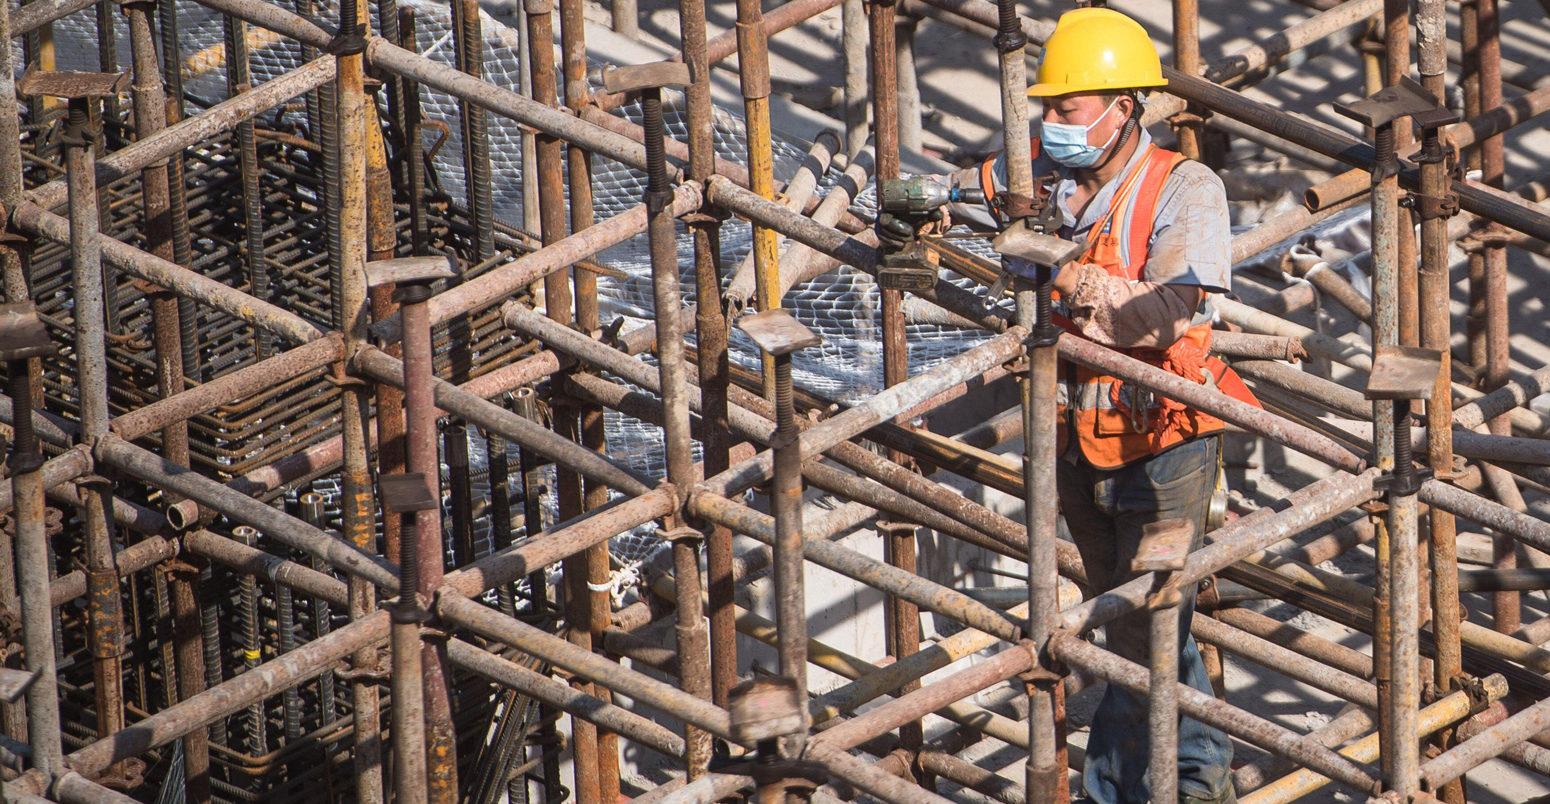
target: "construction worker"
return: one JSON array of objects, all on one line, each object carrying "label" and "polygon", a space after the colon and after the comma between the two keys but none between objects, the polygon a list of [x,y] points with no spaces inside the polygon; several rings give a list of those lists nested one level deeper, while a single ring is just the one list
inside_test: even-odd
[{"label": "construction worker", "polygon": [[[1058,235],[1086,245],[1079,258],[1059,271],[1054,283],[1062,314],[1057,320],[1069,333],[1125,352],[1193,381],[1214,383],[1246,401],[1253,397],[1219,360],[1210,356],[1210,295],[1230,289],[1230,224],[1223,183],[1208,167],[1156,146],[1140,123],[1145,90],[1166,85],[1154,45],[1140,24],[1111,9],[1083,8],[1064,13],[1047,42],[1029,96],[1040,99],[1042,124],[1032,141],[1033,172],[1050,190],[1064,220]],[[1134,386],[1075,365],[1063,365],[1058,487],[1063,518],[1095,593],[1135,578],[1130,569],[1145,524],[1182,517],[1195,524],[1193,549],[1199,547],[1219,471],[1221,421]],[[1083,779],[1086,797],[1102,804],[1149,802],[1147,699],[1111,684],[1092,720]],[[1235,802],[1230,776],[1231,744],[1225,733],[1185,717],[1178,730],[1180,802]],[[980,189],[997,204],[951,206],[951,219],[989,229],[1006,225],[1000,210],[1008,209],[1004,159],[998,156],[951,176],[953,185]],[[1107,625],[1108,649],[1145,667],[1149,649],[1147,613],[1138,612]],[[1181,679],[1206,694],[1213,692],[1198,649],[1188,632],[1195,600],[1191,589],[1181,609]],[[1011,272],[1031,277],[1031,270],[1010,264]]]}]

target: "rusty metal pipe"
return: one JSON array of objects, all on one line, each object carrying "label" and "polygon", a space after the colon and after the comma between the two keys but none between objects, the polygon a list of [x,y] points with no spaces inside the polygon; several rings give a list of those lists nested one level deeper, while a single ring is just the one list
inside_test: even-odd
[{"label": "rusty metal pipe", "polygon": [[635,671],[624,669],[612,661],[480,604],[455,594],[439,595],[436,602],[437,613],[448,621],[491,639],[497,640],[539,657],[638,701],[664,711],[672,712],[681,719],[724,739],[730,738],[730,721],[726,711],[670,685]]},{"label": "rusty metal pipe", "polygon": [[[335,76],[335,62],[330,56],[312,61],[292,71],[261,84],[250,91],[217,104],[204,112],[165,127],[151,137],[133,142],[97,161],[95,168],[98,186],[105,186],[140,172],[148,166],[162,162],[186,149],[233,129],[238,123],[270,110],[333,80]],[[30,202],[46,210],[52,210],[65,202],[68,189],[66,181],[56,180],[27,191],[19,201]]]},{"label": "rusty metal pipe", "polygon": [[188,551],[239,571],[243,574],[261,578],[274,586],[283,585],[341,606],[348,604],[348,586],[346,582],[302,564],[284,559],[244,543],[207,530],[200,529],[183,535],[181,541]]},{"label": "rusty metal pipe", "polygon": [[822,762],[830,772],[860,790],[891,804],[949,804],[950,800],[925,789],[878,766],[839,750],[825,749],[807,753],[807,758]]},{"label": "rusty metal pipe", "polygon": [[639,496],[620,500],[588,512],[578,519],[558,525],[515,546],[503,549],[446,574],[444,587],[468,596],[523,578],[568,556],[667,514],[676,508],[676,491],[665,485]]},{"label": "rusty metal pipe", "polygon": [[397,588],[397,569],[378,556],[285,514],[267,505],[167,461],[159,456],[135,446],[110,433],[99,438],[96,449],[99,460],[142,480],[188,497],[221,512],[236,521],[251,525],[271,538],[316,556],[344,572],[391,591]]},{"label": "rusty metal pipe", "polygon": [[1186,404],[1348,472],[1359,472],[1365,467],[1363,459],[1315,431],[1254,407],[1229,398],[1225,395],[1085,340],[1061,337],[1058,347],[1062,358],[1120,377],[1128,382],[1136,382]]},{"label": "rusty metal pipe", "polygon": [[[1180,710],[1186,715],[1304,766],[1312,768],[1362,793],[1376,794],[1379,782],[1358,765],[1318,743],[1184,685],[1178,687]],[[1108,681],[1145,695],[1149,685],[1145,669],[1093,645],[1072,634],[1058,633],[1051,640],[1051,651],[1058,659],[1091,671]]]},{"label": "rusty metal pipe", "polygon": [[[827,173],[835,152],[840,146],[837,133],[826,129],[815,138],[801,166],[782,194],[781,203],[792,210],[803,211],[817,187],[817,179]],[[754,252],[750,252],[733,273],[721,297],[734,316],[745,308],[747,301],[756,291]],[[785,270],[789,257],[783,254],[779,260],[779,296],[783,298],[790,286],[784,282]],[[815,220],[819,220],[818,212],[824,209],[824,202],[820,202],[813,215]],[[836,217],[821,221],[831,225],[836,221]]]},{"label": "rusty metal pipe", "polygon": [[1509,747],[1520,743],[1550,727],[1550,699],[1536,703],[1472,737],[1422,765],[1420,772],[1422,779],[1432,790],[1461,776],[1469,770],[1497,756]]},{"label": "rusty metal pipe", "polygon": [[[430,321],[434,327],[488,303],[514,294],[534,282],[566,269],[578,261],[618,244],[645,231],[649,222],[645,205],[640,205],[516,259],[437,295],[428,302]],[[698,210],[701,195],[697,184],[685,183],[674,189],[672,209],[675,216]],[[402,329],[400,319],[395,316],[373,325],[372,334],[386,341],[399,339]]]},{"label": "rusty metal pipe", "polygon": [[229,373],[195,388],[141,407],[113,419],[109,428],[120,437],[131,441],[161,429],[170,423],[185,420],[272,387],[278,382],[303,375],[340,359],[343,355],[343,338],[337,334],[331,333],[319,339]]},{"label": "rusty metal pipe", "polygon": [[828,750],[849,750],[878,734],[886,733],[953,703],[958,702],[1028,670],[1034,665],[1034,655],[1029,644],[1024,643],[1015,645],[952,675],[917,689],[825,730],[810,741],[809,750],[817,752]]},{"label": "rusty metal pipe", "polygon": [[[292,343],[304,343],[323,337],[325,333],[298,315],[275,305],[257,300],[247,294],[214,280],[109,237],[93,234],[90,239],[96,242],[102,259],[111,266],[152,284],[168,288],[182,296],[205,304],[255,326],[261,327]],[[17,227],[51,242],[65,244],[70,242],[70,221],[29,202],[23,202],[12,219]]]},{"label": "rusty metal pipe", "polygon": [[389,625],[386,612],[377,612],[266,663],[254,671],[242,674],[148,717],[74,752],[67,757],[68,766],[80,774],[92,775],[99,774],[115,763],[168,743],[197,728],[240,711],[253,701],[272,696],[284,689],[314,676],[323,668],[331,665],[359,649],[376,645],[387,638]]},{"label": "rusty metal pipe", "polygon": [[[43,460],[33,429],[24,423],[16,428],[9,461],[11,494],[15,504],[15,535],[13,539],[16,584],[19,595],[25,668],[38,676],[26,692],[27,732],[33,767],[48,775],[64,772],[52,610],[50,604],[50,553],[45,527]],[[27,360],[9,360],[7,367],[10,394],[20,408],[32,409],[32,392]]]},{"label": "rusty metal pipe", "polygon": [[1329,665],[1317,658],[1311,658],[1278,642],[1261,638],[1212,617],[1197,617],[1192,620],[1191,633],[1200,641],[1218,646],[1273,671],[1327,692],[1371,710],[1377,709],[1376,694],[1371,685],[1363,678]]},{"label": "rusty metal pipe", "polygon": [[[179,541],[156,536],[146,539],[120,551],[115,556],[115,570],[123,578],[154,566],[174,557],[178,553]],[[86,573],[82,570],[75,570],[54,578],[50,584],[51,604],[55,607],[63,606],[87,594]]]},{"label": "rusty metal pipe", "polygon": [[[428,598],[441,586],[444,545],[441,515],[441,474],[434,397],[434,354],[426,304],[430,289],[423,283],[402,284],[394,293],[403,325],[403,400],[405,412],[405,465],[409,472],[420,474],[435,505],[413,512],[400,531],[400,595],[392,617],[394,718],[395,780],[401,798],[415,802],[428,800],[432,788],[445,785],[446,768],[431,769],[431,764],[444,765],[448,760],[440,740],[450,728],[450,708],[444,668],[436,640],[422,640],[421,627]],[[429,732],[439,728],[442,733],[433,738]],[[437,748],[428,750],[433,739]]]},{"label": "rusty metal pipe", "polygon": [[[468,422],[494,431],[528,449],[535,449],[564,466],[629,494],[642,494],[650,488],[647,482],[607,458],[541,427],[522,417],[437,377],[434,381],[436,407]],[[403,363],[379,350],[367,348],[356,354],[356,364],[362,373],[377,380],[403,387]]]},{"label": "rusty metal pipe", "polygon": [[[803,457],[810,457],[892,418],[900,411],[909,409],[938,393],[998,366],[1019,347],[1026,331],[1015,328],[886,390],[803,432],[801,442]],[[773,471],[773,455],[765,453],[738,464],[701,485],[714,494],[732,493],[769,478]]]},{"label": "rusty metal pipe", "polygon": [[[1215,532],[1215,542],[1191,553],[1180,578],[1180,584],[1191,584],[1243,558],[1377,496],[1373,486],[1379,473],[1374,469],[1357,476],[1338,474],[1313,483],[1287,497],[1288,507],[1276,513],[1266,509],[1239,518]],[[1105,592],[1079,605],[1060,612],[1059,626],[1077,632],[1083,632],[1143,606],[1152,582],[1147,574]]]},{"label": "rusty metal pipe", "polygon": [[[93,144],[101,129],[92,124],[94,99],[70,98],[66,154],[69,188],[69,228],[74,300],[76,382],[80,393],[81,437],[87,445],[107,431],[109,421],[106,336],[107,301],[103,268],[97,236],[99,229],[97,189],[95,182]],[[107,483],[97,482],[85,487],[84,504],[86,563],[88,586],[88,640],[93,658],[98,736],[105,737],[120,730],[124,724],[122,657],[123,614],[117,575],[114,566],[110,516],[112,493]],[[117,776],[126,772],[120,766],[112,771]]]},{"label": "rusty metal pipe", "polygon": [[[1018,641],[1022,636],[1023,625],[1007,615],[956,591],[869,558],[827,541],[809,541],[802,547],[807,560],[911,601],[921,608],[936,612],[1008,641]],[[773,544],[776,540],[774,518],[717,495],[701,491],[690,496],[689,511],[693,514],[718,523],[768,544]]]},{"label": "rusty metal pipe", "polygon": [[458,665],[505,686],[544,701],[573,716],[587,719],[607,729],[669,757],[681,757],[684,752],[684,743],[681,737],[658,724],[630,711],[574,690],[569,686],[459,639],[453,639],[448,646],[448,657]]},{"label": "rusty metal pipe", "polygon": [[[1279,804],[1305,795],[1328,783],[1329,779],[1313,770],[1305,768],[1283,777],[1242,798],[1243,804]],[[1418,728],[1422,736],[1457,723],[1470,714],[1476,703],[1469,696],[1461,692],[1454,692],[1429,705],[1418,714]],[[1380,758],[1378,734],[1370,734],[1339,750],[1342,755],[1356,761],[1370,762]],[[1495,701],[1507,692],[1505,680],[1499,675],[1485,678],[1482,685],[1488,700]]]}]

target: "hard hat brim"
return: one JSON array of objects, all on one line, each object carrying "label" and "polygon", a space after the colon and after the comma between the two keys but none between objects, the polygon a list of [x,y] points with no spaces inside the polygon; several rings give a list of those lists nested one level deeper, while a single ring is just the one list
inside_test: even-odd
[{"label": "hard hat brim", "polygon": [[1154,81],[1129,82],[1119,85],[1100,82],[1057,83],[1053,82],[1037,83],[1030,85],[1027,91],[1027,97],[1049,97],[1086,92],[1119,92],[1127,90],[1166,87],[1168,82],[1165,78]]}]

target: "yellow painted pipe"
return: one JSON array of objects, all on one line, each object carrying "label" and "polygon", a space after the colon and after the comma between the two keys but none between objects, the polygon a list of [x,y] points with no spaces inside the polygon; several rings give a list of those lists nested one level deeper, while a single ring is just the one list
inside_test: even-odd
[{"label": "yellow painted pipe", "polygon": [[[1516,663],[1540,673],[1550,673],[1550,651],[1511,636],[1465,620],[1460,625],[1460,640],[1468,646]],[[1251,561],[1299,583],[1341,598],[1358,605],[1371,605],[1372,589],[1348,578],[1308,567],[1299,563],[1266,556],[1257,560],[1251,557]]]},{"label": "yellow painted pipe", "polygon": [[[749,189],[763,198],[774,200],[773,150],[768,97],[745,99],[745,127],[747,142],[749,181]],[[778,270],[779,258],[777,233],[772,229],[755,224],[752,228],[752,250],[755,272],[756,306],[761,312],[781,307]],[[774,357],[764,352],[762,359],[764,397],[774,401]]]},{"label": "yellow painted pipe", "polygon": [[[820,723],[841,715],[844,711],[824,701],[842,690],[859,687],[851,699],[864,703],[902,686],[901,674],[908,680],[916,679],[999,642],[998,638],[970,629],[943,640],[891,665],[882,667],[813,639],[808,638],[808,659],[811,663],[854,682],[813,700],[810,706],[813,722]],[[937,714],[1009,744],[1026,749],[1028,745],[1027,729],[1024,724],[972,705],[955,703],[939,709]],[[772,646],[776,645],[778,637],[776,624],[742,607],[736,607],[736,626],[738,631]],[[652,592],[666,600],[676,600],[674,580],[663,575],[651,584]],[[1026,616],[1026,604],[1010,611],[1013,616]]]},{"label": "yellow painted pipe", "polygon": [[[1314,791],[1331,782],[1327,777],[1307,769],[1300,769],[1240,798],[1241,804],[1284,804]],[[1471,714],[1471,704],[1467,694],[1459,690],[1420,710],[1417,737],[1424,737],[1463,720]],[[1373,733],[1339,750],[1340,755],[1357,762],[1370,763],[1379,759],[1379,735]],[[1497,673],[1486,678],[1483,683],[1489,701],[1494,702],[1507,693],[1507,681]]]}]

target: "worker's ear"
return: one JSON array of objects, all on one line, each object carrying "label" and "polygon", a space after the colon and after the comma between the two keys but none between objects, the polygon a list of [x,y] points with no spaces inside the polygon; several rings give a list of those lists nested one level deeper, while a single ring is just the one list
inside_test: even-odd
[{"label": "worker's ear", "polygon": [[1137,100],[1134,94],[1126,93],[1120,97],[1121,103],[1116,105],[1122,112],[1124,119],[1128,119],[1136,114],[1137,108]]}]

